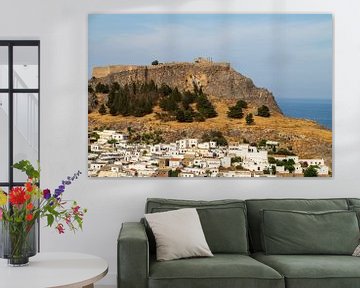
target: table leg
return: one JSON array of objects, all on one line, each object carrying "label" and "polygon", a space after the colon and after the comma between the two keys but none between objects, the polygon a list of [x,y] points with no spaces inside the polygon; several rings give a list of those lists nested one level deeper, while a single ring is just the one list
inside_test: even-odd
[{"label": "table leg", "polygon": [[86,286],[83,286],[83,288],[94,288],[94,284],[90,284]]}]

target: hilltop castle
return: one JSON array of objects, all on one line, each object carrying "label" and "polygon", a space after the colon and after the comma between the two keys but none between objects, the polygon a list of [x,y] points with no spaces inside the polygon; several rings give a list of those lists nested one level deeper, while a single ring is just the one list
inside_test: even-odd
[{"label": "hilltop castle", "polygon": [[241,74],[232,68],[229,62],[215,62],[210,58],[197,57],[193,62],[178,62],[160,63],[156,60],[150,65],[112,65],[104,67],[94,67],[92,73],[93,78],[89,81],[89,85],[95,86],[97,83],[110,84],[117,81],[120,85],[129,85],[133,82],[145,83],[153,80],[159,87],[164,83],[171,87],[177,87],[180,91],[192,90],[194,86],[201,87],[204,93],[216,97],[232,99],[241,99],[247,102],[250,107],[256,108],[265,105],[269,107],[271,111],[281,113],[281,111],[274,98],[271,92],[264,88],[260,88],[256,87],[251,79]]}]

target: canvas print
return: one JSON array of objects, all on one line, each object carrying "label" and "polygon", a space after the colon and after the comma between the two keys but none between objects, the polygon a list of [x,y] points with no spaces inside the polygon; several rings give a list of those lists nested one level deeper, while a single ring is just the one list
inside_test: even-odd
[{"label": "canvas print", "polygon": [[91,14],[88,20],[88,177],[176,177],[189,178],[198,177],[265,178],[314,177],[323,178],[332,176],[332,128],[333,22],[331,14]]}]

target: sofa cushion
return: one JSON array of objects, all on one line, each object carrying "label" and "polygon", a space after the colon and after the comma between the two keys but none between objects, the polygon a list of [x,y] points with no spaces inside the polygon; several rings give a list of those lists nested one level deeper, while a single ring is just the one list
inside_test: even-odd
[{"label": "sofa cushion", "polygon": [[[231,253],[248,254],[247,217],[245,202],[240,200],[227,200],[205,201],[179,200],[165,199],[147,199],[146,213],[150,213],[163,212],[176,209],[185,208],[197,208],[204,234],[210,249],[213,253]],[[153,237],[148,230],[150,240]]]},{"label": "sofa cushion", "polygon": [[213,288],[232,288],[236,287],[257,288],[285,288],[284,279],[277,271],[245,255],[225,254],[215,254],[214,257],[205,259],[201,258],[186,259],[162,262],[158,262],[154,260],[150,262],[149,288]]},{"label": "sofa cushion", "polygon": [[246,200],[247,211],[248,215],[247,219],[248,221],[251,247],[253,252],[262,251],[261,238],[261,228],[260,230],[261,216],[260,211],[266,209],[290,210],[309,211],[317,211],[340,210],[348,210],[347,199],[255,199],[253,200]]},{"label": "sofa cushion", "polygon": [[156,255],[158,261],[172,260],[181,258],[198,257],[213,256],[206,241],[197,211],[195,208],[187,208],[159,213],[145,214],[145,217],[155,236],[157,246]]},{"label": "sofa cushion", "polygon": [[357,217],[355,212],[346,210],[340,211],[310,212],[295,211],[275,210],[262,210],[262,232],[264,248],[266,254],[313,254],[344,255],[352,255],[359,242],[359,236],[360,236]]},{"label": "sofa cushion", "polygon": [[266,255],[263,253],[256,253],[251,256],[257,260],[273,268],[285,277],[286,288],[316,288],[320,287],[333,288],[356,288],[360,287],[360,258],[358,257],[337,255]]}]

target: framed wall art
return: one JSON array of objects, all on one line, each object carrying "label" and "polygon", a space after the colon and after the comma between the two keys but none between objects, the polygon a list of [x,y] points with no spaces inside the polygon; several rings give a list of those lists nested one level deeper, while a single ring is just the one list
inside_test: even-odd
[{"label": "framed wall art", "polygon": [[332,177],[332,116],[333,74],[333,20],[331,14],[91,14],[88,19],[88,177],[231,177],[235,178],[260,177]]}]

